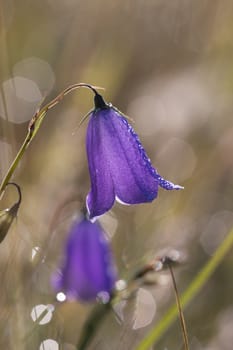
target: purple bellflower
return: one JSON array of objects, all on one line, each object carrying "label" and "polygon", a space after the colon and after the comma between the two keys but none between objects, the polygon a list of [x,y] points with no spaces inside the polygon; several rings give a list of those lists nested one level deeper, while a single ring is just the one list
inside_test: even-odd
[{"label": "purple bellflower", "polygon": [[66,246],[65,257],[64,263],[59,274],[54,275],[52,283],[56,291],[61,291],[65,293],[68,299],[75,299],[83,301],[90,301],[95,300],[98,296],[107,302],[114,287],[117,275],[110,247],[104,232],[101,227],[97,222],[93,223],[84,218],[80,221],[74,223],[70,231]]},{"label": "purple bellflower", "polygon": [[135,204],[149,202],[153,201],[157,196],[159,186],[167,190],[178,190],[184,188],[169,181],[161,177],[151,163],[140,141],[138,136],[128,122],[125,116],[110,104],[106,104],[101,96],[95,91],[95,109],[91,112],[87,132],[86,145],[91,184],[91,189],[86,200],[86,206],[91,220],[105,213],[113,206],[115,199],[124,204]]}]

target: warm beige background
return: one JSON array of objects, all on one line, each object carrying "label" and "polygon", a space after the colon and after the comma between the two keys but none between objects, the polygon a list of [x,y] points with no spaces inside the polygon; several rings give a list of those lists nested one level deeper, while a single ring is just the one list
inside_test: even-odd
[{"label": "warm beige background", "polygon": [[[28,121],[43,98],[50,99],[71,83],[86,82],[105,87],[104,97],[136,121],[134,125],[154,165],[165,178],[185,186],[185,191],[170,193],[160,189],[159,198],[151,204],[132,207],[115,206],[111,215],[105,216],[104,220],[110,233],[120,275],[124,277],[150,255],[157,254],[161,249],[173,247],[186,254],[186,264],[176,272],[179,289],[183,290],[211,255],[227,233],[233,222],[232,188],[233,106],[232,101],[233,81],[233,3],[229,0],[196,0],[100,1],[59,0],[25,1],[2,0],[0,4],[0,166],[0,176],[2,178],[25,136]],[[66,304],[57,306],[50,323],[34,327],[30,314],[33,307],[39,304],[54,304],[54,296],[49,284],[50,276],[62,254],[61,249],[70,220],[75,213],[75,205],[68,206],[56,223],[57,230],[50,233],[49,226],[57,205],[70,196],[85,196],[90,187],[85,152],[85,124],[73,135],[82,116],[93,106],[92,95],[87,89],[72,94],[50,112],[41,129],[20,165],[14,178],[23,188],[23,200],[18,219],[0,248],[0,350],[39,349],[42,341],[49,338],[59,342],[59,349],[73,350],[83,322],[92,307],[86,305]],[[192,350],[232,350],[232,334],[233,310],[232,305],[233,285],[232,281],[233,261],[230,254],[202,291],[185,312]],[[159,286],[148,287],[139,291],[137,298],[126,305],[121,305],[124,319],[121,325],[112,315],[104,324],[91,349],[133,349],[174,300],[173,292],[167,275],[163,275]],[[178,321],[155,349],[179,350],[183,347]],[[14,191],[10,189],[0,207],[9,206],[14,199]],[[33,247],[41,247],[35,259],[31,259]]]}]

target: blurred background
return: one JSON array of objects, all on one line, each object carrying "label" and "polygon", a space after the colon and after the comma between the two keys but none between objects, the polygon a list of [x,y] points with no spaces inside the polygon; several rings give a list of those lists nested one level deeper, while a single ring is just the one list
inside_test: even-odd
[{"label": "blurred background", "polygon": [[[185,257],[185,263],[175,271],[179,291],[183,291],[220,244],[233,224],[233,156],[233,119],[233,4],[231,0],[134,0],[102,1],[57,0],[25,1],[1,0],[0,7],[0,178],[2,179],[26,135],[28,122],[40,104],[51,99],[70,84],[84,82],[104,87],[103,97],[134,120],[133,125],[154,165],[162,176],[185,187],[184,191],[167,192],[160,189],[159,198],[150,204],[127,207],[116,204],[111,212],[101,219],[111,239],[120,277],[126,278],[151,256],[156,256],[170,249],[178,249]],[[93,94],[84,89],[69,95],[48,114],[38,134],[26,153],[12,179],[22,186],[23,199],[18,218],[0,247],[0,349],[74,350],[83,325],[93,306],[88,304],[70,303],[58,303],[50,284],[51,275],[62,258],[64,243],[70,223],[80,207],[78,202],[69,203],[54,222],[53,217],[57,206],[72,197],[85,198],[90,186],[85,149],[86,124],[77,129],[79,121],[93,106]],[[232,350],[233,296],[232,272],[233,268],[233,256],[229,254],[202,290],[185,311],[191,350]],[[139,342],[158,321],[174,301],[174,295],[169,274],[165,273],[159,276],[157,284],[140,288],[134,298],[117,306],[118,318],[112,312],[101,326],[89,348],[94,349],[135,349]],[[177,320],[154,348],[158,350],[182,350],[182,334]],[[14,190],[9,188],[1,202],[1,209],[8,207],[17,199]],[[38,321],[38,315],[46,309],[46,316]]]}]

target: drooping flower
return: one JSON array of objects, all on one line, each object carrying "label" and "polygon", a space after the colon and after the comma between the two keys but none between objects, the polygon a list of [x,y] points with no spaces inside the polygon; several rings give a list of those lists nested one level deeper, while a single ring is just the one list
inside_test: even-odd
[{"label": "drooping flower", "polygon": [[64,263],[60,271],[53,279],[53,284],[57,292],[63,291],[68,298],[77,299],[83,301],[90,301],[94,300],[99,296],[108,299],[114,287],[116,279],[116,271],[110,246],[104,232],[101,227],[97,222],[93,223],[84,218],[82,220],[74,223],[71,229],[67,240]]},{"label": "drooping flower", "polygon": [[115,199],[124,204],[133,204],[149,202],[153,201],[157,196],[159,186],[167,190],[178,190],[184,188],[176,185],[160,176],[157,171],[152,165],[140,141],[138,136],[123,114],[110,104],[106,104],[101,95],[95,93],[95,109],[91,112],[87,132],[86,145],[91,184],[91,189],[86,200],[87,209],[91,219],[92,219],[105,213],[113,206]]}]

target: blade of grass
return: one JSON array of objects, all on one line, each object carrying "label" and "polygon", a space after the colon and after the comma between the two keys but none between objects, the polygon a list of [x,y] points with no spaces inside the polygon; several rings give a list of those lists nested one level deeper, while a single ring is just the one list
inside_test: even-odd
[{"label": "blade of grass", "polygon": [[[186,290],[181,296],[180,301],[182,308],[186,307],[190,303],[205,284],[211,276],[227,254],[233,246],[233,227],[231,230],[218,248],[215,253],[206,264],[200,271],[190,284]],[[165,332],[171,325],[176,319],[178,315],[178,311],[175,303],[163,317],[160,321],[139,344],[136,350],[146,350],[155,345]]]}]

